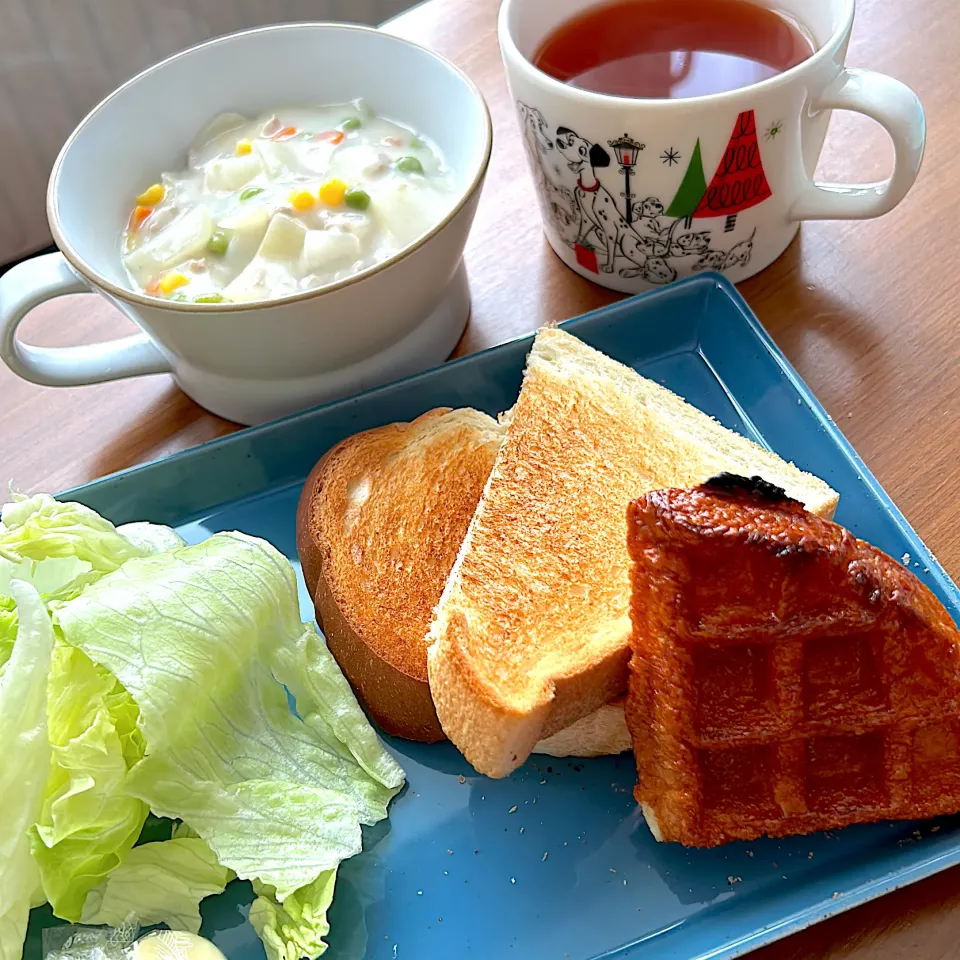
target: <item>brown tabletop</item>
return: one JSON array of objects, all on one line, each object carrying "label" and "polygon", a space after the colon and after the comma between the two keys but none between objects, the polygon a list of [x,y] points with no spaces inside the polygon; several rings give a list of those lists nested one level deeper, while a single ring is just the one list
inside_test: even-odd
[{"label": "brown tabletop", "polygon": [[[779,262],[739,287],[770,333],[949,572],[960,579],[960,322],[960,158],[951,152],[960,146],[960,23],[951,0],[861,0],[848,63],[890,73],[914,87],[924,103],[929,123],[927,156],[917,185],[899,208],[879,221],[810,223]],[[430,0],[390,23],[389,29],[434,48],[466,69],[489,101],[495,128],[494,156],[467,256],[473,300],[473,315],[458,352],[471,352],[610,302],[614,295],[579,278],[560,264],[543,239],[499,58],[495,30],[497,0]],[[0,460],[3,478],[24,491],[59,490],[232,431],[236,427],[206,413],[181,394],[167,375],[59,391],[27,384],[0,365]],[[952,870],[831,920],[754,955],[760,960],[838,957],[878,960],[938,960],[960,956],[960,869]],[[89,342],[129,332],[129,323],[100,299],[88,294],[46,304],[21,329],[25,337],[45,346]],[[860,181],[885,177],[893,153],[880,129],[862,117],[835,115],[819,170],[824,179]]]}]

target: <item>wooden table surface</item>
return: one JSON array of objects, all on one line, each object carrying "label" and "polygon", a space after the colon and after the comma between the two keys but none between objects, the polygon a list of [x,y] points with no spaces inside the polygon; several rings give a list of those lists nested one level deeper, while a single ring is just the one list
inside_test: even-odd
[{"label": "wooden table surface", "polygon": [[[960,23],[951,0],[861,0],[848,63],[887,72],[913,86],[925,104],[929,126],[927,155],[917,185],[899,209],[878,221],[808,223],[780,261],[739,287],[773,337],[952,576],[960,580],[960,383],[957,373],[960,346],[960,108],[955,94],[960,85]],[[495,128],[495,152],[467,256],[473,299],[473,316],[458,351],[473,351],[610,302],[614,296],[562,267],[544,242],[498,55],[495,30],[497,0],[430,0],[392,22],[389,29],[432,47],[464,67],[489,101]],[[59,490],[230,432],[235,426],[206,413],[182,395],[167,376],[57,391],[25,383],[0,366],[0,460],[3,478],[24,491]],[[944,960],[960,956],[960,867],[838,917],[755,954],[758,960],[840,957],[879,960]],[[129,333],[129,323],[98,298],[88,295],[61,299],[38,310],[21,329],[26,337],[46,346],[91,341]],[[888,170],[892,151],[880,129],[863,118],[835,115],[819,170],[824,179],[877,180]]]}]

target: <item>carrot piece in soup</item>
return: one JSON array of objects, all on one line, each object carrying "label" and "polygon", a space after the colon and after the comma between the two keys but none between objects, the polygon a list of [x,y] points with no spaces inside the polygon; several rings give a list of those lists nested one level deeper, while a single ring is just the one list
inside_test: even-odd
[{"label": "carrot piece in soup", "polygon": [[137,205],[131,214],[129,222],[129,230],[133,232],[137,231],[153,212],[153,208],[148,206],[141,205]]},{"label": "carrot piece in soup", "polygon": [[272,135],[270,139],[274,141],[282,141],[291,139],[297,135],[298,131],[296,127],[289,126],[281,129]]},{"label": "carrot piece in soup", "polygon": [[313,138],[315,141],[328,142],[334,145],[339,145],[345,138],[343,131],[333,130],[327,130],[319,133]]}]

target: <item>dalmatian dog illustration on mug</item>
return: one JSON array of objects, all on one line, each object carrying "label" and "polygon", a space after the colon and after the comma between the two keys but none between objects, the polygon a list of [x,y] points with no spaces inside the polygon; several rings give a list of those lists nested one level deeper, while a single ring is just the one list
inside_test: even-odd
[{"label": "dalmatian dog illustration on mug", "polygon": [[665,283],[677,277],[675,271],[664,262],[652,268],[647,269],[649,243],[626,220],[612,195],[599,181],[596,171],[609,166],[611,161],[608,153],[600,144],[591,143],[566,127],[557,127],[555,144],[570,170],[577,175],[577,185],[574,193],[580,217],[575,243],[583,243],[589,235],[595,234],[605,257],[599,268],[602,272],[613,273],[616,256],[621,254],[636,266],[619,271],[622,277],[646,276],[647,272],[658,279],[648,280],[653,283]]},{"label": "dalmatian dog illustration on mug", "polygon": [[693,271],[714,270],[722,270],[737,266],[744,267],[748,265],[752,255],[753,243],[756,232],[756,227],[749,238],[734,245],[729,251],[711,250],[706,250],[692,267]]},{"label": "dalmatian dog illustration on mug", "polygon": [[628,268],[620,271],[620,275],[626,278],[638,276],[652,284],[663,284],[670,283],[678,277],[676,271],[663,257],[653,256],[648,258],[638,269]]},{"label": "dalmatian dog illustration on mug", "polygon": [[633,221],[631,225],[636,232],[643,236],[658,238],[663,235],[663,228],[659,218],[664,215],[664,207],[657,197],[647,197],[638,205],[639,215]]},{"label": "dalmatian dog illustration on mug", "polygon": [[521,117],[524,138],[528,152],[531,158],[539,160],[540,156],[548,153],[554,149],[553,143],[548,133],[548,128],[545,118],[540,110],[518,101],[517,104]]},{"label": "dalmatian dog illustration on mug", "polygon": [[723,269],[727,269],[737,266],[745,267],[749,264],[752,254],[753,246],[753,242],[756,232],[756,226],[748,239],[739,242],[735,245],[727,252],[724,260]]},{"label": "dalmatian dog illustration on mug", "polygon": [[558,186],[551,181],[548,184],[548,209],[557,231],[565,245],[572,248],[575,244],[577,231],[579,223],[576,201],[572,190],[565,186]]},{"label": "dalmatian dog illustration on mug", "polygon": [[530,160],[538,196],[545,215],[551,220],[566,245],[573,248],[577,229],[578,213],[573,191],[570,187],[555,183],[547,171],[545,160],[555,149],[542,111],[517,100],[517,106],[521,119],[524,145]]},{"label": "dalmatian dog illustration on mug", "polygon": [[529,158],[536,185],[541,196],[545,198],[553,185],[544,166],[544,157],[554,150],[554,145],[548,134],[548,127],[540,110],[526,105],[518,100],[518,110],[521,117],[524,145]]},{"label": "dalmatian dog illustration on mug", "polygon": [[[711,249],[711,230],[690,231],[690,219],[667,217],[663,203],[657,196],[649,196],[634,205],[635,218],[629,223],[612,193],[601,183],[597,172],[611,166],[611,156],[603,146],[585,139],[568,127],[559,126],[552,140],[549,126],[540,110],[518,101],[525,147],[530,158],[539,199],[546,219],[566,246],[576,249],[584,247],[597,250],[592,270],[607,273],[617,272],[625,279],[639,278],[657,286],[676,280],[680,261],[696,257],[690,271],[719,270],[746,266],[750,261],[755,233],[726,251]],[[562,182],[566,168],[575,179],[575,185],[568,186]],[[676,232],[685,223],[687,232]]]},{"label": "dalmatian dog illustration on mug", "polygon": [[[662,230],[657,234],[641,235],[637,248],[637,255],[631,258],[637,260],[642,255],[664,258],[680,258],[694,256],[701,256],[709,252],[711,235],[710,231],[687,232],[674,237],[671,230]],[[625,237],[624,246],[628,243]]]},{"label": "dalmatian dog illustration on mug", "polygon": [[668,245],[661,237],[643,236],[632,231],[623,234],[620,240],[620,253],[634,265],[619,269],[619,275],[626,279],[641,278],[652,284],[663,284],[671,282],[677,278],[676,270],[666,261]]},{"label": "dalmatian dog illustration on mug", "polygon": [[725,251],[713,250],[706,250],[692,267],[692,271],[715,270],[722,270],[727,255]]},{"label": "dalmatian dog illustration on mug", "polygon": [[699,231],[681,234],[672,240],[669,247],[669,256],[674,257],[698,256],[707,252],[710,247],[711,231]]}]

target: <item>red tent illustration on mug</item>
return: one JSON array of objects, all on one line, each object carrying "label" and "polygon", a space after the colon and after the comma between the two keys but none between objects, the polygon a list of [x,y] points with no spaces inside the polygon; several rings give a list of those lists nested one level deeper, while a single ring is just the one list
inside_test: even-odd
[{"label": "red tent illustration on mug", "polygon": [[677,193],[666,211],[666,215],[689,221],[696,219],[726,216],[725,232],[731,232],[735,226],[737,214],[769,198],[773,194],[764,173],[757,135],[754,110],[739,113],[726,148],[710,184],[706,184],[703,171],[699,138]]}]

